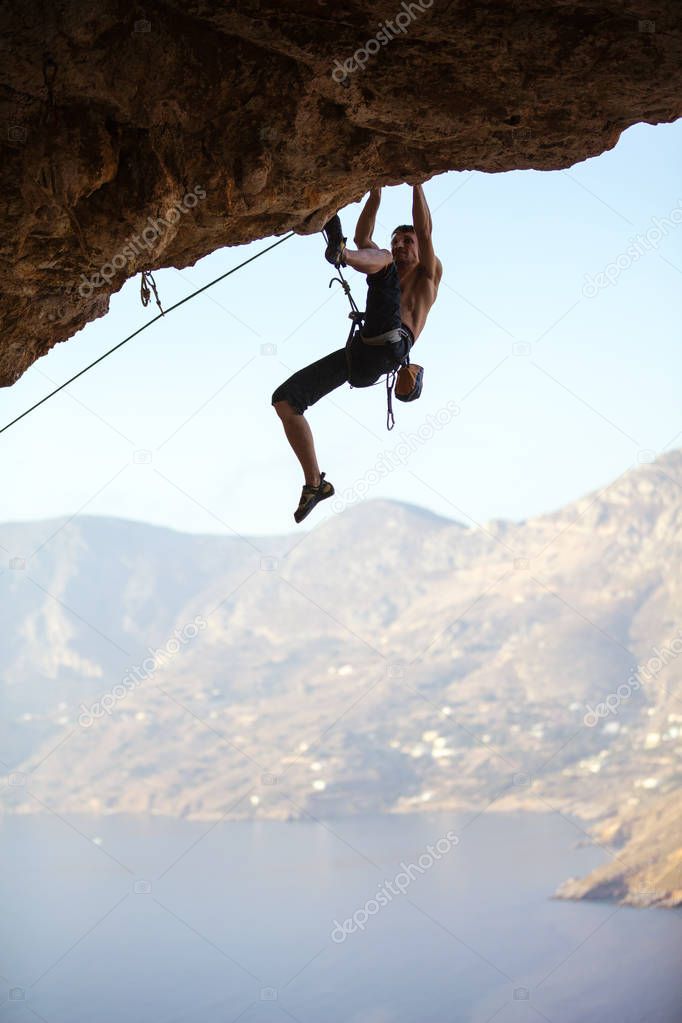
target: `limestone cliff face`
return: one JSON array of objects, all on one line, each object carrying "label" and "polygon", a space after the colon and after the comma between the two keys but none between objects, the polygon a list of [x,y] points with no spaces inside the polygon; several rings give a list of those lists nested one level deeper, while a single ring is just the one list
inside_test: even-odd
[{"label": "limestone cliff face", "polygon": [[107,310],[110,296],[143,267],[187,266],[215,249],[294,229],[302,233],[318,230],[330,212],[361,197],[370,185],[422,180],[450,169],[560,168],[613,147],[623,129],[638,121],[671,121],[682,114],[682,10],[678,0],[381,0],[243,0],[125,3],[114,0],[54,0],[25,6],[4,1],[0,7],[0,193],[3,199],[0,215],[0,385],[10,385],[35,359]]}]

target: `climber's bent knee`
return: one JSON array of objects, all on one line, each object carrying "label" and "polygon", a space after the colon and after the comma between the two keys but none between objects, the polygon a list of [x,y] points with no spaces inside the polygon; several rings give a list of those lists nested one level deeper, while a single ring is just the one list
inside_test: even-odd
[{"label": "climber's bent knee", "polygon": [[283,420],[296,415],[302,415],[301,411],[293,406],[288,399],[276,399],[277,391],[273,395],[272,404],[279,417]]},{"label": "climber's bent knee", "polygon": [[[279,386],[272,395],[272,403],[276,408],[279,403],[286,403],[295,414],[302,415],[312,405],[348,380],[348,370],[345,349],[341,348],[296,372]],[[287,415],[291,414],[287,407],[281,410]],[[278,414],[282,418],[282,412],[277,408]]]}]

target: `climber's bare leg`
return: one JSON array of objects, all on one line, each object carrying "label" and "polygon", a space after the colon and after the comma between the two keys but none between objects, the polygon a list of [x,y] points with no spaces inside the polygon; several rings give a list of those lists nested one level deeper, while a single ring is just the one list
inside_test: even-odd
[{"label": "climber's bare leg", "polygon": [[304,472],[306,485],[319,486],[320,482],[320,471],[316,456],[312,432],[309,424],[303,415],[297,412],[287,400],[275,402],[274,407],[282,422],[286,436]]},{"label": "climber's bare leg", "polygon": [[372,188],[357,222],[353,238],[355,249],[344,248],[343,255],[348,265],[365,274],[376,273],[393,262],[393,256],[390,251],[379,247],[372,237],[375,225],[376,215],[380,204],[381,188]]},{"label": "climber's bare leg", "polygon": [[363,274],[372,274],[377,272],[393,262],[393,257],[390,251],[374,246],[364,247],[356,249],[345,248],[343,254],[347,264]]}]

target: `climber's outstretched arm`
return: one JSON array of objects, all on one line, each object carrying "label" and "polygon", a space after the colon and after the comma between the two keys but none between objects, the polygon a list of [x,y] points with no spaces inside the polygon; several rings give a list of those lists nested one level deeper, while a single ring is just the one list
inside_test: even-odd
[{"label": "climber's outstretched arm", "polygon": [[380,248],[372,239],[376,219],[376,215],[381,201],[381,187],[371,189],[367,200],[358,220],[355,232],[354,239],[355,244],[358,249],[363,249],[372,248],[376,249]]},{"label": "climber's outstretched arm", "polygon": [[419,249],[419,262],[428,277],[434,280],[439,279],[442,269],[442,265],[435,254],[432,242],[432,222],[430,212],[427,204],[422,185],[414,185],[413,190],[413,221]]}]

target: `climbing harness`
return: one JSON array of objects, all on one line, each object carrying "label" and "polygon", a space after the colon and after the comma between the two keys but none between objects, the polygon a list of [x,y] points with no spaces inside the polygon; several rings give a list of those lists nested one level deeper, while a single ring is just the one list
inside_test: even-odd
[{"label": "climbing harness", "polygon": [[[416,400],[421,394],[424,368],[411,363],[408,352],[398,363],[396,367],[386,372],[386,388],[387,410],[386,429],[390,431],[396,426],[392,403],[392,397],[395,388],[395,396],[402,401]],[[365,312],[360,311],[352,295],[350,286],[343,276],[341,269],[337,267],[338,277],[333,277],[329,283],[329,288],[336,280],[341,284],[351,306],[349,317],[352,321],[345,347],[350,386],[352,376],[351,353],[353,339],[358,332],[363,343],[373,346],[387,347],[400,340],[402,335],[400,329],[395,329],[376,336],[367,338],[362,335],[361,329],[365,319]]]},{"label": "climbing harness", "polygon": [[[161,318],[164,314],[163,310],[161,312],[81,370],[31,406],[0,429],[0,435],[48,400],[124,345]],[[292,231],[277,241],[190,294],[168,308],[166,314],[168,314],[237,271],[294,236],[296,232]]]}]

